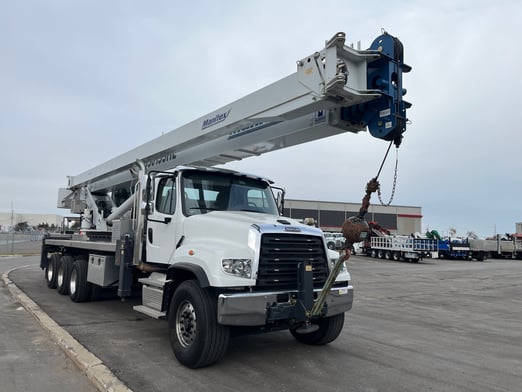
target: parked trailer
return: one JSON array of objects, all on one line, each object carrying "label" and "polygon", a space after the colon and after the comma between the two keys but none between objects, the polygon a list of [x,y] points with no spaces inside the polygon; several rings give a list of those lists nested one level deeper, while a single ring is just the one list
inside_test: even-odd
[{"label": "parked trailer", "polygon": [[522,260],[522,240],[516,239],[515,242],[515,255],[516,259],[521,260]]},{"label": "parked trailer", "polygon": [[483,252],[487,257],[496,258],[518,259],[522,259],[522,241],[516,239],[508,240],[504,239],[500,238],[495,239],[479,240],[470,240],[470,244],[474,252]]},{"label": "parked trailer", "polygon": [[452,238],[439,241],[439,248],[438,253],[440,258],[468,260],[474,260],[483,261],[491,258],[522,259],[522,241],[516,240],[507,240],[499,238],[495,239],[456,239]]},{"label": "parked trailer", "polygon": [[512,259],[517,258],[517,244],[515,241],[499,239],[469,239],[470,253],[469,259],[475,259],[479,261],[483,261],[489,258],[505,258]]},{"label": "parked trailer", "polygon": [[422,239],[405,236],[385,236],[381,237],[372,237],[370,240],[370,248],[366,248],[367,255],[376,258],[382,258],[396,261],[403,260],[415,262],[431,256],[431,252],[436,252],[438,249],[438,244],[437,240],[429,239]]},{"label": "parked trailer", "polygon": [[492,253],[496,250],[496,241],[492,240],[476,239],[469,239],[469,260],[475,259],[479,261],[483,261],[491,257]]}]

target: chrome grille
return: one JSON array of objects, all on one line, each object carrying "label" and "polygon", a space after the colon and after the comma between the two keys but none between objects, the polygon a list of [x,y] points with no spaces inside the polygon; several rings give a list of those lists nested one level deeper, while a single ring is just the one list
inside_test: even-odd
[{"label": "chrome grille", "polygon": [[258,272],[257,283],[257,289],[284,290],[293,290],[297,289],[297,267],[299,263],[309,261],[312,263],[314,288],[322,288],[327,278],[329,272],[327,262],[324,246],[321,237],[308,235],[286,234],[263,234],[261,240],[261,249]]}]

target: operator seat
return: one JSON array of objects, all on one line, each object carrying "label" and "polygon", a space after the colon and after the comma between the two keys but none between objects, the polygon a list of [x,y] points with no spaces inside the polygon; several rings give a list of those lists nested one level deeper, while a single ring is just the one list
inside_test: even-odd
[{"label": "operator seat", "polygon": [[218,195],[215,202],[215,208],[218,210],[227,210],[227,209],[229,202],[229,196],[228,192],[224,191],[221,191]]}]

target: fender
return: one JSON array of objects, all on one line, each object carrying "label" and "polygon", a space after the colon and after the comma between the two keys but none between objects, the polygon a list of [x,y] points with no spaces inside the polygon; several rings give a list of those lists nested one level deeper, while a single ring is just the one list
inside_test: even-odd
[{"label": "fender", "polygon": [[[203,288],[206,287],[210,287],[210,284],[206,274],[202,267],[194,264],[184,262],[180,262],[172,265],[168,268],[167,275],[168,279],[174,277],[174,281],[177,273],[181,272],[182,276],[188,273],[194,275],[197,279],[199,286]],[[177,282],[175,284],[177,287]]]},{"label": "fender", "polygon": [[162,302],[162,309],[168,313],[170,302],[175,290],[180,283],[195,276],[197,280],[198,284],[201,288],[210,287],[210,284],[206,275],[202,267],[194,264],[184,262],[180,262],[169,267],[167,271],[167,277],[170,282],[165,285]]}]

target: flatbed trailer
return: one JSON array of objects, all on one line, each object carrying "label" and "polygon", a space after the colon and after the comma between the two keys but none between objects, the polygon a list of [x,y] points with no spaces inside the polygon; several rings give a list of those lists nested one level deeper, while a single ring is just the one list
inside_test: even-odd
[{"label": "flatbed trailer", "polygon": [[416,262],[426,257],[430,257],[432,252],[436,252],[438,249],[438,245],[437,240],[429,239],[422,239],[405,236],[391,236],[372,237],[370,240],[370,248],[366,250],[367,254],[372,257],[397,261],[402,260]]}]

